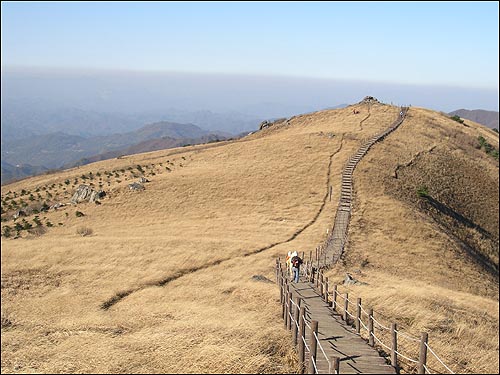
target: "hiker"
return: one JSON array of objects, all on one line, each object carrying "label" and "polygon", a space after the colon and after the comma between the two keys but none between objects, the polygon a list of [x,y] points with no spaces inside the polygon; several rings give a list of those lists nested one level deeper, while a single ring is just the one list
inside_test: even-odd
[{"label": "hiker", "polygon": [[400,114],[401,117],[403,117],[403,111],[401,111]]},{"label": "hiker", "polygon": [[293,273],[293,282],[297,283],[299,282],[300,266],[303,262],[301,258],[298,256],[297,252],[294,252],[295,255],[291,258],[292,269]]}]

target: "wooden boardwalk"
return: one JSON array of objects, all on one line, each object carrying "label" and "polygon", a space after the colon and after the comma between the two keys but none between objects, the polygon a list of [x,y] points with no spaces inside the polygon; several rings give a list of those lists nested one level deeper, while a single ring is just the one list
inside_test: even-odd
[{"label": "wooden boardwalk", "polygon": [[[378,354],[377,350],[369,346],[366,341],[356,334],[354,329],[346,324],[340,315],[324,302],[319,293],[310,282],[289,283],[294,302],[298,296],[302,299],[301,305],[306,307],[305,320],[310,327],[313,320],[319,322],[317,335],[321,348],[318,345],[316,359],[316,373],[333,373],[333,366],[331,358],[336,357],[340,358],[339,367],[339,374],[396,374],[395,368],[390,365]],[[311,335],[306,333],[310,330],[306,329],[305,339],[307,346],[311,347]],[[310,355],[306,354],[306,372]]]},{"label": "wooden boardwalk", "polygon": [[[292,339],[298,345],[299,359],[304,364],[303,371],[309,373],[372,374],[397,374],[396,369],[387,362],[385,358],[381,357],[376,349],[368,344],[344,319],[348,319],[347,315],[343,317],[328,304],[321,295],[323,291],[318,291],[306,276],[302,276],[302,281],[296,284],[288,282],[279,260],[277,260],[277,281],[281,289],[281,300],[283,307],[283,316],[286,328],[292,331]],[[315,263],[312,258],[304,267],[306,275],[316,274],[319,278],[318,271],[329,266],[338,260],[343,251],[347,236],[352,206],[353,190],[352,183],[353,173],[356,166],[373,144],[381,140],[399,126],[405,118],[408,108],[403,107],[399,116],[386,130],[370,138],[360,148],[347,162],[342,173],[341,194],[333,228],[325,244],[316,250]],[[316,354],[313,361],[310,360],[311,352]],[[300,307],[305,308],[299,310],[298,299],[300,297]],[[317,323],[317,335],[315,332]]]},{"label": "wooden boardwalk", "polygon": [[374,144],[381,141],[389,134],[399,127],[405,118],[408,111],[408,107],[402,107],[400,113],[393,123],[385,130],[380,133],[373,136],[365,142],[362,145],[354,155],[350,157],[345,165],[342,173],[341,188],[341,193],[334,223],[331,233],[324,244],[320,246],[321,250],[317,255],[317,267],[320,268],[328,267],[337,262],[343,252],[345,244],[347,240],[348,230],[351,215],[353,194],[353,189],[352,182],[354,170],[359,162]]}]

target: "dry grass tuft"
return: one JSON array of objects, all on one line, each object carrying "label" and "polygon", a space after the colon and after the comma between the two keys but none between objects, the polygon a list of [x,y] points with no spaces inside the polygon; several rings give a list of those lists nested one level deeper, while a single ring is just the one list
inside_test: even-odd
[{"label": "dry grass tuft", "polygon": [[82,226],[77,228],[76,233],[83,237],[92,235],[93,234],[93,230],[91,228]]}]

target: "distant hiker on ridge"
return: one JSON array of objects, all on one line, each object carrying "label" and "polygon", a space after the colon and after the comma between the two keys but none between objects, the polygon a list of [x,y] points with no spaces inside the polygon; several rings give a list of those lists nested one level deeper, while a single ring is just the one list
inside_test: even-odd
[{"label": "distant hiker on ridge", "polygon": [[293,282],[297,283],[299,282],[300,266],[303,262],[301,258],[299,257],[297,252],[295,251],[292,255],[291,261],[293,274]]}]

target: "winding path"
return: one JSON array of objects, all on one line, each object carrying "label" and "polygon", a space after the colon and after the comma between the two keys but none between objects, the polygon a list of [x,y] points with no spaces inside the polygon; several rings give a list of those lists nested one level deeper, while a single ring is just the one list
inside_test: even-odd
[{"label": "winding path", "polygon": [[[333,227],[324,245],[320,246],[322,250],[319,259],[319,268],[327,267],[337,262],[343,252],[345,244],[347,240],[348,230],[351,215],[353,194],[353,172],[359,162],[362,158],[375,143],[380,141],[402,124],[409,107],[402,107],[401,114],[386,130],[372,137],[360,147],[356,154],[350,157],[343,170],[341,184],[341,193]],[[367,117],[361,121],[366,120]]]}]

